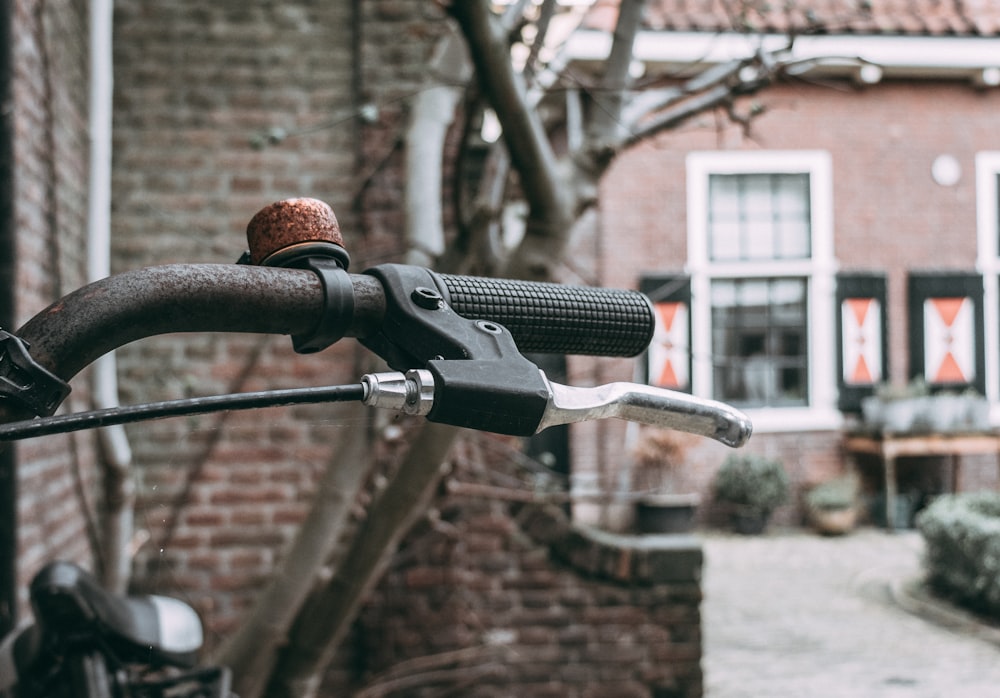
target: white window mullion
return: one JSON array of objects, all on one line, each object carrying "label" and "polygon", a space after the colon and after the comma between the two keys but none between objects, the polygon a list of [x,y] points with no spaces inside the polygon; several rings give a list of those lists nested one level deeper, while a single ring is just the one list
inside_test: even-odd
[{"label": "white window mullion", "polygon": [[711,322],[710,282],[708,276],[707,219],[708,195],[706,171],[689,160],[687,171],[688,260],[687,272],[691,279],[691,290],[692,334],[691,341],[692,363],[692,393],[704,397],[712,395]]},{"label": "white window mullion", "polygon": [[1000,230],[998,226],[998,196],[997,178],[1000,174],[1000,152],[980,152],[976,158],[977,216],[977,265],[984,281],[984,324],[985,374],[986,397],[994,405],[993,410],[997,414],[994,422],[1000,421],[1000,351],[1000,291],[997,284],[1000,271]]},{"label": "white window mullion", "polygon": [[692,309],[692,393],[704,397],[710,396],[714,393],[713,374],[710,279],[706,273],[691,273]]}]

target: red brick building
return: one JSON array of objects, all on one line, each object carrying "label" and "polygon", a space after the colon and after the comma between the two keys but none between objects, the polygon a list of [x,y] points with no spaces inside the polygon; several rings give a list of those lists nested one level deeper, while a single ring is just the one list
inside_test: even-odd
[{"label": "red brick building", "polygon": [[[854,422],[861,398],[883,382],[901,385],[921,377],[934,389],[977,390],[996,407],[1000,401],[1000,301],[997,294],[1000,91],[1000,15],[993,6],[952,3],[807,3],[809,12],[784,11],[773,5],[759,13],[747,2],[740,20],[749,32],[732,32],[733,18],[718,2],[681,3],[665,0],[653,2],[634,56],[646,80],[684,76],[695,70],[752,54],[758,47],[782,50],[794,66],[779,83],[735,104],[736,113],[752,117],[747,125],[719,113],[705,114],[620,156],[602,182],[597,248],[604,285],[641,286],[661,305],[663,325],[650,353],[647,381],[736,404],[750,413],[756,428],[749,449],[780,456],[798,486],[822,479],[843,467],[842,435]],[[642,437],[606,426],[573,465],[607,488],[614,488],[623,451]],[[593,30],[574,35],[570,52],[583,63],[607,55],[609,17],[597,16]],[[724,449],[695,446],[690,486],[705,492]],[[997,486],[992,461],[963,469],[963,487]],[[631,377],[625,367],[614,375]]]}]

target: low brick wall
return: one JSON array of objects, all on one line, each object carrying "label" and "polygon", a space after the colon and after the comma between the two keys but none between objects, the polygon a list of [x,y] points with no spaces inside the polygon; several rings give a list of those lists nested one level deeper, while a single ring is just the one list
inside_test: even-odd
[{"label": "low brick wall", "polygon": [[338,688],[356,690],[360,684],[393,690],[370,695],[437,695],[445,685],[467,696],[693,697],[702,695],[700,604],[702,549],[694,536],[625,536],[574,527],[559,507],[552,505],[520,505],[450,496],[431,520],[410,535],[359,619],[351,647],[344,647],[340,667],[350,654],[357,672],[352,682],[340,671]]}]

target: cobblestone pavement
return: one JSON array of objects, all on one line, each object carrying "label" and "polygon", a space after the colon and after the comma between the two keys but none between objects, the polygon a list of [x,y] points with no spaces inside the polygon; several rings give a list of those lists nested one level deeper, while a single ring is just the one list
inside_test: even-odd
[{"label": "cobblestone pavement", "polygon": [[968,625],[950,629],[904,609],[889,590],[919,577],[923,541],[912,531],[890,534],[874,529],[863,529],[842,538],[825,538],[806,533],[773,532],[761,537],[737,537],[711,533],[703,537],[705,556],[704,602],[703,606],[705,698],[842,698],[1000,698],[1000,646],[972,635]]}]

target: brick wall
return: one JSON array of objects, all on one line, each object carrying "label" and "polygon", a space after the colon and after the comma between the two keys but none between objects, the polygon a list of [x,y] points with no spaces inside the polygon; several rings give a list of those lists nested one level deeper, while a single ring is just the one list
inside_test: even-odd
[{"label": "brick wall", "polygon": [[[695,537],[622,536],[573,526],[559,506],[538,504],[521,505],[451,493],[437,500],[434,514],[408,537],[356,624],[352,651],[356,657],[354,681],[343,672],[330,675],[330,695],[368,685],[394,686],[407,696],[440,695],[446,688],[468,696],[522,695],[535,697],[614,696],[701,696],[702,690],[700,618],[702,551]],[[469,474],[459,469],[454,478],[467,479]]]},{"label": "brick wall", "polygon": [[[279,199],[308,195],[328,202],[336,210],[356,269],[363,266],[365,243],[354,212],[362,184],[356,159],[359,128],[354,99],[352,3],[275,2],[157,2],[126,0],[115,3],[115,88],[113,226],[115,271],[166,263],[233,263],[245,248],[245,225],[260,208]],[[343,430],[365,426],[358,414],[331,404],[167,420],[129,426],[140,497],[136,524],[148,537],[139,552],[138,571],[146,588],[186,593],[212,620],[212,631],[226,632],[270,573],[307,510],[318,475],[334,460]],[[292,352],[289,337],[200,335],[171,335],[139,341],[119,352],[123,403],[240,391],[336,384],[357,380],[360,373],[356,355],[349,343],[303,360]]]},{"label": "brick wall", "polygon": [[[14,128],[16,251],[15,308],[17,326],[85,280],[87,165],[87,3],[80,0],[53,4],[27,0],[13,2]],[[88,521],[99,504],[93,435],[49,436],[22,442],[17,445],[19,542],[18,561],[19,593],[24,613],[27,582],[40,565],[53,555],[93,565],[95,561]],[[85,373],[72,381],[71,408],[87,407],[88,396],[87,377]]]}]

